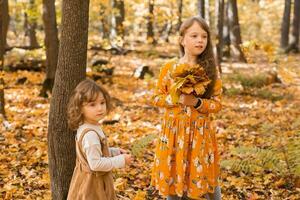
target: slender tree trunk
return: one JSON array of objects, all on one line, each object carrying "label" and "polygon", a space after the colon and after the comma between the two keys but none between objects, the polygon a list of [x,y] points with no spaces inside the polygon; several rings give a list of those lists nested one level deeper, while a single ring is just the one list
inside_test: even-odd
[{"label": "slender tree trunk", "polygon": [[[27,31],[29,38],[29,46],[34,48],[39,46],[39,45],[37,41],[36,35],[37,19],[35,16],[28,16],[27,12],[25,17],[28,21],[27,26],[28,30]],[[32,12],[36,12],[36,8],[37,9],[35,4],[35,0],[30,0],[29,3],[29,11]]]},{"label": "slender tree trunk", "polygon": [[200,17],[205,18],[205,0],[198,0],[198,8],[199,16],[202,16]]},{"label": "slender tree trunk", "polygon": [[68,128],[67,121],[67,115],[66,111],[67,107],[67,103],[71,93],[78,83],[85,78],[87,53],[88,28],[89,0],[63,0],[62,7],[62,13],[61,36],[59,48],[58,64],[55,78],[52,97],[50,107],[48,133],[48,145],[49,167],[51,183],[52,199],[59,200],[66,200],[70,182],[75,164],[75,133]]},{"label": "slender tree trunk", "polygon": [[219,71],[222,72],[221,66],[222,58],[223,40],[223,30],[224,12],[224,0],[215,0],[215,10],[216,14],[215,15],[217,19],[216,22],[217,35],[216,50],[216,57],[217,63],[219,67]]},{"label": "slender tree trunk", "polygon": [[45,30],[45,40],[46,54],[46,79],[44,80],[42,89],[40,93],[40,96],[47,97],[47,91],[48,91],[52,92],[57,64],[58,54],[58,47],[59,43],[58,38],[58,33],[56,20],[55,1],[56,0],[43,0],[43,19]]},{"label": "slender tree trunk", "polygon": [[229,17],[230,33],[231,47],[233,48],[231,48],[233,52],[232,56],[239,61],[244,62],[246,62],[246,59],[242,51],[240,46],[242,43],[239,21],[238,14],[237,1],[235,0],[228,0],[229,6]]},{"label": "slender tree trunk", "polygon": [[112,14],[112,16],[111,21],[112,19],[111,25],[112,23],[111,30],[111,38],[115,38],[118,36],[124,37],[124,28],[123,23],[125,19],[125,9],[124,0],[111,0]]},{"label": "slender tree trunk", "polygon": [[280,46],[283,50],[284,49],[288,46],[289,40],[289,36],[290,18],[291,4],[291,0],[285,0],[285,4],[283,16],[281,27],[281,35]]},{"label": "slender tree trunk", "polygon": [[3,72],[4,60],[5,44],[4,37],[5,33],[4,24],[4,17],[5,11],[4,13],[5,7],[5,2],[0,0],[0,116],[1,114],[3,118],[6,118],[5,112],[4,89],[4,85]]},{"label": "slender tree trunk", "polygon": [[[178,21],[177,25],[176,30],[179,31],[182,21],[182,15],[183,1],[181,0],[177,0],[178,10]],[[172,21],[171,24],[172,26]]]},{"label": "slender tree trunk", "polygon": [[102,1],[100,4],[100,10],[99,15],[100,13],[100,18],[102,29],[101,27],[102,31],[102,37],[105,39],[109,40],[110,30],[110,24],[109,15],[107,11],[107,5],[106,7]]},{"label": "slender tree trunk", "polygon": [[299,52],[299,35],[300,17],[300,0],[295,0],[294,3],[294,14],[292,28],[291,42],[290,43],[286,50],[286,53],[289,53],[291,51],[296,52],[294,53]]},{"label": "slender tree trunk", "polygon": [[231,44],[230,37],[230,29],[229,22],[228,11],[229,13],[228,6],[228,2],[224,3],[224,16],[223,33],[223,48],[222,52],[223,56],[228,57],[230,57],[230,42]]},{"label": "slender tree trunk", "polygon": [[210,11],[209,13],[210,9],[210,2],[211,1],[207,0],[205,2],[205,19],[208,25],[212,24],[210,22]]},{"label": "slender tree trunk", "polygon": [[3,35],[4,42],[4,46],[7,47],[8,47],[7,40],[7,35],[9,24],[10,17],[9,16],[9,7],[8,0],[3,0],[3,7],[4,5],[3,12],[3,25],[4,37]]},{"label": "slender tree trunk", "polygon": [[154,0],[148,0],[148,9],[149,9],[147,24],[147,41],[150,43],[155,44],[156,42],[154,36],[153,26],[154,18]]}]

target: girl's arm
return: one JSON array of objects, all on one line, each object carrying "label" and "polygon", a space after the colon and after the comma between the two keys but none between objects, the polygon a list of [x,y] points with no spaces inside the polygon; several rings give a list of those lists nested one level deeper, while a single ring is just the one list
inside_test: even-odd
[{"label": "girl's arm", "polygon": [[120,149],[115,147],[109,147],[109,151],[111,156],[113,156],[113,157],[121,154]]},{"label": "girl's arm", "polygon": [[197,108],[196,109],[201,113],[216,113],[220,111],[222,107],[221,102],[222,86],[222,82],[220,78],[219,77],[216,81],[213,91],[213,94],[211,98],[209,99],[200,99],[202,100],[202,104]]},{"label": "girl's arm", "polygon": [[172,65],[173,63],[171,62],[169,62],[166,64],[161,68],[158,80],[156,89],[155,94],[153,97],[153,102],[154,106],[163,107],[171,107],[176,106],[172,103],[171,98],[168,90],[170,82],[170,81],[167,77],[167,73],[169,69]]},{"label": "girl's arm", "polygon": [[119,155],[112,157],[104,157],[102,156],[101,145],[97,133],[93,131],[89,131],[83,138],[82,144],[84,149],[89,166],[92,171],[103,171],[105,172],[110,171],[117,168],[121,168],[125,167],[125,156],[123,155]]}]

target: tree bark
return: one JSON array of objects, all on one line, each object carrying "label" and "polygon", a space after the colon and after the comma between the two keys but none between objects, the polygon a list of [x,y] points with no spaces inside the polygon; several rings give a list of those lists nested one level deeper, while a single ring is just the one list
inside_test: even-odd
[{"label": "tree bark", "polygon": [[52,199],[59,200],[66,200],[70,182],[75,164],[75,133],[68,128],[67,121],[67,115],[66,111],[67,107],[67,103],[71,93],[78,83],[85,78],[86,70],[87,49],[88,33],[88,23],[89,1],[85,0],[63,0],[62,7],[62,11],[61,36],[59,48],[58,63],[53,90],[53,94],[50,105],[48,133],[48,145],[49,167],[51,183]]},{"label": "tree bark", "polygon": [[229,22],[228,11],[229,13],[228,6],[229,8],[228,3],[229,2],[224,3],[224,16],[223,33],[223,46],[222,55],[226,57],[230,57],[230,33],[229,29],[230,30]]},{"label": "tree bark", "polygon": [[148,7],[149,11],[147,19],[147,41],[152,44],[155,44],[156,42],[154,36],[153,26],[154,16],[154,0],[148,0]]},{"label": "tree bark", "polygon": [[285,4],[283,16],[282,20],[281,29],[281,35],[280,46],[283,50],[284,49],[288,46],[289,40],[289,36],[290,18],[291,4],[291,0],[285,0]]},{"label": "tree bark", "polygon": [[299,42],[299,35],[300,17],[300,0],[295,0],[294,3],[294,14],[292,28],[291,42],[290,43],[286,50],[286,53],[290,53],[288,52],[292,51],[296,53],[299,52],[299,46],[298,48]]},{"label": "tree bark", "polygon": [[199,16],[200,16],[205,19],[205,0],[198,0],[198,8]]},{"label": "tree bark", "polygon": [[210,22],[210,11],[209,13],[210,9],[210,1],[208,0],[206,1],[205,2],[205,11],[206,9],[205,14],[205,19],[208,25],[212,24]]},{"label": "tree bark", "polygon": [[3,32],[4,47],[8,47],[7,40],[7,35],[9,24],[10,17],[9,16],[9,7],[8,0],[3,0],[3,17],[2,15],[3,19],[3,28],[4,34]]},{"label": "tree bark", "polygon": [[242,51],[240,46],[242,43],[241,35],[240,31],[240,27],[239,23],[238,14],[237,1],[235,0],[228,0],[229,6],[228,18],[229,16],[230,34],[231,46],[232,54],[233,52],[232,56],[239,61],[244,62],[246,62],[246,59]]},{"label": "tree bark", "polygon": [[[183,1],[181,0],[177,0],[178,10],[178,21],[177,25],[176,30],[179,31],[182,21],[182,15]],[[171,24],[172,26],[172,21]]]},{"label": "tree bark", "polygon": [[[26,11],[25,16],[25,28],[26,34],[29,38],[29,46],[34,47],[38,47],[39,45],[36,36],[37,18],[34,16],[28,16],[28,14]],[[35,0],[30,0],[29,3],[29,8],[30,12],[37,12],[35,11],[36,9]]]},{"label": "tree bark", "polygon": [[100,12],[99,10],[101,24],[102,28],[101,26],[102,36],[103,38],[109,40],[110,30],[110,21],[109,17],[110,18],[108,13],[107,12],[107,6],[102,2],[100,2]]},{"label": "tree bark", "polygon": [[58,44],[59,46],[58,33],[56,19],[55,0],[43,0],[43,19],[45,30],[45,36],[46,58],[46,77],[43,83],[42,90],[41,88],[40,96],[47,97],[47,91],[48,91],[52,92],[57,64],[58,54]]},{"label": "tree bark", "polygon": [[125,9],[124,0],[111,0],[112,12],[112,16],[111,21],[112,19],[111,34],[111,38],[115,38],[118,36],[124,37],[124,28],[123,23],[125,19]]},{"label": "tree bark", "polygon": [[216,27],[217,33],[216,38],[217,36],[216,49],[216,57],[217,63],[219,67],[219,71],[222,72],[221,66],[222,58],[223,40],[223,30],[224,12],[224,0],[215,0],[215,10],[216,14],[215,15],[217,19],[216,22]]},{"label": "tree bark", "polygon": [[5,2],[0,0],[0,116],[1,114],[3,118],[6,118],[5,110],[4,91],[4,81],[3,76],[4,56],[5,48],[4,35],[5,30],[4,23],[4,18]]}]

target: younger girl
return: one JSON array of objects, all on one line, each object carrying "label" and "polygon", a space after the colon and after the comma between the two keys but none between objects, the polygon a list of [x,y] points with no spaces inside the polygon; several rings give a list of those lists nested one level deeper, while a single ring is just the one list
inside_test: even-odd
[{"label": "younger girl", "polygon": [[[158,189],[160,194],[167,197],[167,199],[200,199],[204,196],[208,199],[221,199],[220,189],[218,185],[219,171],[219,157],[215,132],[210,119],[210,114],[220,111],[221,107],[220,99],[221,91],[221,81],[217,71],[213,55],[211,41],[211,37],[208,26],[202,18],[196,17],[192,17],[183,22],[180,28],[180,46],[181,58],[168,62],[161,68],[157,88],[157,92],[154,99],[155,105],[165,108],[162,125],[162,129],[155,154],[154,166],[152,176],[152,184]],[[172,103],[170,93],[170,89],[174,81],[170,76],[177,66],[183,66],[187,68],[198,64],[203,67],[207,75],[211,81],[207,87],[205,92],[200,98],[193,95],[188,95],[180,94],[179,103]]]},{"label": "younger girl", "polygon": [[78,84],[69,100],[68,109],[68,123],[71,129],[77,129],[77,133],[75,138],[76,146],[76,164],[70,186],[68,196],[68,200],[100,200],[111,200],[115,199],[115,195],[111,170],[118,168],[122,168],[131,163],[131,155],[127,154],[123,149],[115,148],[108,148],[107,140],[105,134],[99,126],[99,120],[103,118],[110,110],[111,106],[110,107],[109,95],[105,89],[99,86],[91,80],[87,79]]}]

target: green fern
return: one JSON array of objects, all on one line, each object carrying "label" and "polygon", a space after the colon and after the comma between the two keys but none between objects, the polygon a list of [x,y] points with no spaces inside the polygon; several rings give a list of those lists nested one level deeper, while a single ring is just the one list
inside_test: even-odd
[{"label": "green fern", "polygon": [[298,134],[294,137],[287,140],[287,145],[281,148],[271,148],[265,149],[254,147],[239,147],[232,150],[233,158],[231,159],[221,161],[221,166],[236,172],[243,172],[248,174],[255,172],[262,172],[265,170],[270,170],[276,172],[281,175],[287,175],[300,176],[300,134]]},{"label": "green fern", "polygon": [[137,157],[141,157],[146,149],[146,146],[153,141],[156,137],[157,136],[153,134],[149,134],[151,135],[148,135],[138,140],[134,141],[134,143],[132,145],[131,151],[133,155]]}]

